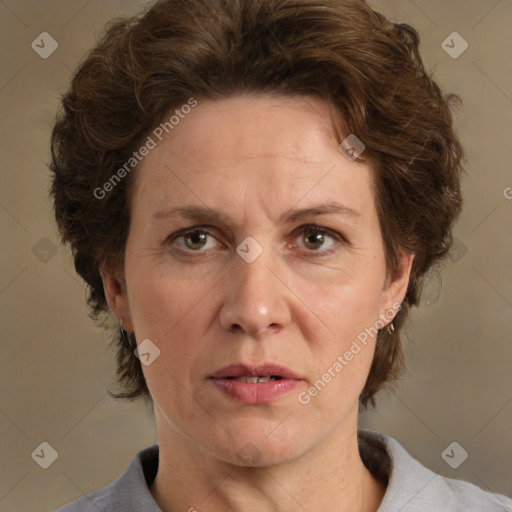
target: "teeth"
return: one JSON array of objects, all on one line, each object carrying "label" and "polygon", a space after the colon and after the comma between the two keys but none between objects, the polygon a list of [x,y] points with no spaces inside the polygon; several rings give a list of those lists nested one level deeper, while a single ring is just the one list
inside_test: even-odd
[{"label": "teeth", "polygon": [[240,377],[234,380],[237,380],[241,382],[251,383],[252,384],[269,382],[270,381],[277,380],[277,378],[272,376],[260,377],[255,376],[253,377]]}]

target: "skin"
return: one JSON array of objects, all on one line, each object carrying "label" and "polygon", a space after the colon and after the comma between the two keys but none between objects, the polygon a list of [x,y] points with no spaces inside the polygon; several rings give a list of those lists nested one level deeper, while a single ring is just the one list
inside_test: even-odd
[{"label": "skin", "polygon": [[[358,398],[364,386],[373,357],[375,337],[306,405],[299,402],[298,393],[306,391],[348,350],[357,335],[381,319],[390,324],[390,313],[405,297],[413,256],[404,254],[397,274],[388,276],[382,239],[372,189],[372,169],[341,154],[331,126],[329,105],[319,99],[304,97],[239,96],[215,101],[203,101],[144,158],[136,172],[136,180],[131,199],[131,224],[126,248],[124,276],[102,270],[105,291],[112,312],[139,341],[149,339],[160,349],[160,356],[143,370],[154,404],[160,452],[159,470],[150,492],[164,512],[194,510],[206,512],[219,510],[253,512],[301,510],[376,511],[386,489],[364,467],[357,449]],[[296,389],[271,403],[256,405],[241,404],[220,392],[208,377],[227,364],[273,362],[292,369],[303,378]],[[207,207],[218,212],[223,218],[187,218],[173,214],[154,214],[185,206]],[[324,213],[311,211],[301,218],[283,219],[285,212],[322,206],[336,202],[354,213]],[[250,235],[264,250],[253,263],[247,263],[235,250]],[[198,225],[209,231],[210,235],[181,237],[175,233]],[[248,442],[259,456],[245,462],[238,456]],[[320,233],[312,225],[320,226],[336,234]]]}]

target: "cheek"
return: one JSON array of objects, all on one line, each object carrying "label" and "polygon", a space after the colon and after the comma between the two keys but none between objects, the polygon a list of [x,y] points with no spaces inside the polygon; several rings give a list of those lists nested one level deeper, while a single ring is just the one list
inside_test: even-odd
[{"label": "cheek", "polygon": [[301,326],[309,325],[309,344],[310,360],[315,363],[311,386],[302,395],[302,403],[314,402],[313,408],[325,416],[326,422],[334,409],[340,413],[339,417],[343,417],[348,410],[355,405],[366,381],[374,355],[381,301],[384,267],[376,264],[362,266],[351,275],[331,273],[331,280],[301,288],[298,294],[307,297],[307,304],[311,306],[311,313],[302,308],[303,319],[309,315],[309,323],[304,321]]},{"label": "cheek", "polygon": [[[167,413],[174,410],[182,421],[198,421],[201,412],[192,407],[189,392],[194,388],[193,375],[189,369],[197,367],[204,354],[200,344],[205,337],[207,326],[212,325],[207,306],[206,291],[177,278],[168,273],[164,276],[149,272],[133,286],[131,305],[134,317],[135,332],[137,340],[150,339],[160,350],[159,356],[150,366],[141,366],[153,400]],[[167,417],[171,422],[176,424],[172,417]]]},{"label": "cheek", "polygon": [[384,266],[376,259],[358,260],[356,266],[354,257],[351,262],[337,268],[330,268],[318,267],[312,270],[308,269],[310,275],[305,280],[303,276],[291,278],[291,284],[297,296],[301,298],[305,307],[301,306],[303,313],[308,311],[311,318],[310,324],[314,325],[314,320],[323,333],[325,343],[320,344],[334,346],[339,349],[365,329],[374,326],[379,316],[381,304],[385,271]]},{"label": "cheek", "polygon": [[378,309],[377,296],[371,297],[365,294],[358,295],[351,286],[344,290],[338,290],[339,295],[330,301],[324,296],[325,305],[324,310],[330,309],[330,315],[327,319],[329,329],[324,329],[328,334],[324,337],[316,337],[317,343],[309,343],[309,359],[312,363],[312,370],[309,385],[298,397],[299,402],[306,405],[319,416],[319,421],[329,424],[336,423],[346,417],[353,408],[357,408],[358,401],[368,376],[374,355],[377,332],[375,325]]},{"label": "cheek", "polygon": [[[184,277],[177,271],[162,265],[156,264],[147,269],[132,273],[128,293],[133,323],[136,331],[137,339],[149,338],[166,347],[176,338],[175,334],[182,332],[185,327],[190,339],[194,339],[195,331],[200,329],[201,325],[208,321],[208,295],[212,290],[215,282],[207,278],[197,278]],[[143,265],[138,265],[141,270]]]},{"label": "cheek", "polygon": [[[148,338],[159,348],[160,354],[151,365],[142,367],[148,386],[155,401],[159,403],[159,397],[171,397],[177,406],[184,388],[189,390],[192,384],[189,369],[196,366],[198,361],[204,353],[199,345],[200,341],[205,338],[205,331],[214,319],[213,312],[209,307],[208,292],[212,286],[205,280],[194,281],[182,278],[162,266],[152,266],[150,270],[143,271],[139,264],[139,274],[131,274],[129,293],[130,309],[136,337],[139,343]],[[129,269],[127,264],[127,277]]]}]

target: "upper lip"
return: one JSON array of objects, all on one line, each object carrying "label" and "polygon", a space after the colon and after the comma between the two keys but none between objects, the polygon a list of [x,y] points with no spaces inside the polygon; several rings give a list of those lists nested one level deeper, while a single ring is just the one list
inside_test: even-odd
[{"label": "upper lip", "polygon": [[236,364],[227,366],[222,368],[211,375],[211,378],[215,378],[219,379],[224,378],[255,377],[265,377],[276,376],[287,379],[294,379],[301,380],[301,377],[288,368],[274,363],[265,363],[260,365],[242,364]]}]

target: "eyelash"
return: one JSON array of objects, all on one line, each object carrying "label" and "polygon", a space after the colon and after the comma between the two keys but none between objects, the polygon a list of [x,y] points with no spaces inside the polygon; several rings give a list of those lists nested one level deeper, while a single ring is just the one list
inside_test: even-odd
[{"label": "eyelash", "polygon": [[[332,247],[326,250],[312,250],[304,249],[301,251],[308,253],[309,256],[314,257],[320,257],[329,255],[336,251],[339,247],[339,245],[345,244],[346,240],[341,234],[327,228],[313,224],[301,226],[296,229],[297,235],[293,235],[294,240],[307,233],[323,235],[333,239]],[[213,238],[219,243],[220,243],[207,226],[196,226],[170,235],[165,242],[167,244],[173,244],[176,240],[197,234],[204,234]],[[209,251],[209,249],[196,251],[189,249],[177,247],[178,249],[189,254],[190,255],[195,253],[199,256]],[[287,247],[291,246],[287,243]]]}]

